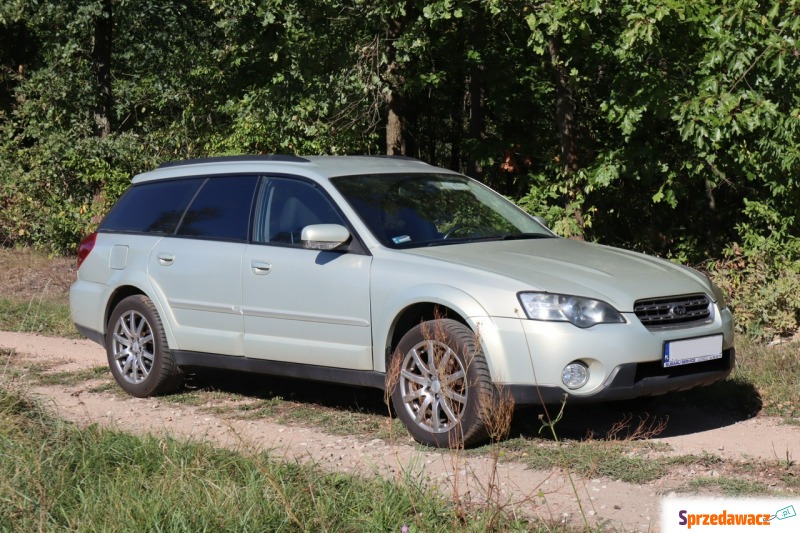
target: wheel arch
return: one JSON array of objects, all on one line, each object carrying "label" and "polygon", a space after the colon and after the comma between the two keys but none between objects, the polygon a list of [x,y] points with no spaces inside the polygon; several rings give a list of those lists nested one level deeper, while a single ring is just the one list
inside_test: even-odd
[{"label": "wheel arch", "polygon": [[377,335],[375,339],[383,339],[382,346],[375,346],[382,351],[375,354],[375,370],[385,371],[389,360],[401,339],[410,329],[422,322],[439,318],[451,319],[463,324],[475,332],[481,328],[480,322],[488,320],[487,312],[472,296],[459,289],[448,286],[430,284],[418,287],[406,292],[392,304],[385,307],[392,310],[385,320],[385,335]]},{"label": "wheel arch", "polygon": [[170,348],[176,348],[177,344],[172,330],[170,318],[167,311],[161,306],[161,301],[140,285],[135,283],[127,283],[114,288],[108,299],[104,315],[103,328],[104,333],[107,332],[107,326],[112,314],[121,301],[128,297],[136,295],[143,295],[152,301],[161,319],[162,325]]},{"label": "wheel arch", "polygon": [[391,330],[386,352],[387,352],[387,359],[395,349],[404,335],[415,326],[423,322],[431,320],[449,318],[470,327],[466,319],[452,308],[445,305],[432,302],[419,302],[410,305],[402,310],[396,318]]}]

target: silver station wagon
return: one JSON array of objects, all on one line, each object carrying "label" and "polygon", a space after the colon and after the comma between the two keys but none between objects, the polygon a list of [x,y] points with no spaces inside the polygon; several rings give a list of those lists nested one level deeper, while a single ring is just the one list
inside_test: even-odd
[{"label": "silver station wagon", "polygon": [[177,390],[186,371],[208,367],[388,389],[394,409],[416,440],[432,446],[471,445],[487,439],[487,403],[509,396],[517,405],[621,399],[656,395],[710,384],[725,378],[734,366],[732,316],[721,293],[704,275],[692,269],[638,253],[557,237],[542,223],[485,186],[460,174],[407,158],[355,156],[241,156],[168,163],[137,177],[95,231],[79,244],[77,280],[71,288],[72,319],[81,333],[105,346],[111,371],[121,388],[139,398]]}]

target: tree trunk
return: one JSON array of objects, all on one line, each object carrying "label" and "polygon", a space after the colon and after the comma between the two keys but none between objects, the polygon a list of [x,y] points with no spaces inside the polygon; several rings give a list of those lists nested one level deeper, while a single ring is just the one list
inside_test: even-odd
[{"label": "tree trunk", "polygon": [[[486,138],[485,84],[485,66],[482,58],[478,60],[469,60],[468,82],[469,124],[469,138],[473,141],[468,170],[474,178],[479,179],[483,176],[484,170],[479,160],[474,155],[483,153],[482,146]],[[486,31],[483,18],[479,16],[474,16],[471,25],[469,46],[477,48],[480,54],[483,50]]]},{"label": "tree trunk", "polygon": [[[93,111],[95,126],[95,135],[100,138],[108,138],[112,132],[113,99],[111,66],[112,56],[113,24],[113,11],[112,0],[101,0],[101,10],[94,22],[94,35],[91,56],[95,80],[95,102]],[[100,222],[104,210],[103,206],[106,200],[105,187],[105,180],[96,180],[93,185],[93,195],[92,202],[95,212],[91,222],[96,225]]]},{"label": "tree trunk", "polygon": [[395,89],[390,89],[387,95],[388,114],[387,118],[386,137],[386,149],[387,155],[407,155],[407,148],[405,140],[406,123],[405,118],[405,112],[402,95]]},{"label": "tree trunk", "polygon": [[95,74],[96,100],[94,111],[94,117],[96,128],[96,135],[102,138],[108,137],[112,130],[112,111],[113,101],[111,67],[113,29],[113,17],[112,0],[101,0],[101,11],[94,22],[94,41],[91,55]]},{"label": "tree trunk", "polygon": [[[575,175],[580,168],[577,136],[578,132],[575,105],[570,86],[570,79],[568,70],[560,58],[560,50],[562,42],[561,34],[549,36],[547,40],[548,49],[554,70],[557,97],[556,108],[556,118],[560,141],[562,175],[565,180],[568,195],[567,204],[579,202],[579,196],[578,186],[575,182]],[[581,206],[576,204],[573,213],[578,232],[573,238],[580,240],[584,240],[584,221]]]},{"label": "tree trunk", "polygon": [[386,155],[407,155],[409,147],[407,140],[408,106],[403,92],[405,81],[402,65],[397,60],[396,42],[403,34],[408,23],[411,6],[411,2],[407,1],[405,7],[405,14],[389,21],[387,37],[388,42],[387,53],[386,81],[389,89],[386,94],[387,110],[386,145]]},{"label": "tree trunk", "polygon": [[[463,126],[464,104],[465,101],[463,91],[461,90],[453,95],[451,102],[451,110],[450,112],[451,126],[449,134],[451,147],[449,168],[454,171],[463,172],[462,163],[462,146]],[[434,131],[430,128],[429,131]]]}]

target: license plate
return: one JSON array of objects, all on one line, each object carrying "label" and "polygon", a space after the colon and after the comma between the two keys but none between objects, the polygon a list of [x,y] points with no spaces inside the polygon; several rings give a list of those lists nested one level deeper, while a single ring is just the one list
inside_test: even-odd
[{"label": "license plate", "polygon": [[722,358],[722,352],[723,334],[673,341],[664,342],[663,367],[670,367],[696,363]]}]

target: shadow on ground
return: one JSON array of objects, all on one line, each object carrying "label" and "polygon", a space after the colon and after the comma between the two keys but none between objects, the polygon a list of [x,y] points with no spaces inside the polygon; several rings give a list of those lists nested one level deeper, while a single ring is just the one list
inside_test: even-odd
[{"label": "shadow on ground", "polygon": [[[751,384],[729,379],[704,388],[653,397],[596,404],[566,404],[562,418],[556,424],[557,433],[560,439],[593,440],[630,438],[639,429],[646,436],[668,437],[689,434],[720,428],[756,416],[762,408],[762,401],[757,391]],[[552,405],[545,408],[538,406],[519,407],[516,411],[510,437],[539,437],[553,439],[552,432],[548,429],[540,430],[544,421],[556,419],[562,405]],[[657,428],[661,428],[657,435],[647,435],[648,431]]]},{"label": "shadow on ground", "polygon": [[[594,404],[566,403],[562,419],[555,425],[560,439],[586,440],[619,439],[629,438],[637,428],[646,431],[664,424],[657,437],[667,437],[694,433],[727,426],[754,416],[762,409],[761,398],[751,384],[729,379],[708,387],[650,398]],[[348,386],[294,379],[214,370],[196,372],[187,381],[185,390],[221,391],[264,400],[279,398],[287,401],[333,409],[385,417],[387,413],[383,390]],[[517,406],[509,437],[553,439],[552,432],[546,429],[540,431],[544,421],[555,418],[561,408],[560,404],[544,407],[538,406]]]},{"label": "shadow on ground", "polygon": [[387,412],[383,391],[376,389],[297,379],[221,370],[197,370],[190,375],[186,381],[183,392],[200,390],[226,392],[262,400],[277,399],[341,410],[386,416]]}]

